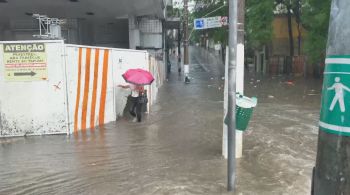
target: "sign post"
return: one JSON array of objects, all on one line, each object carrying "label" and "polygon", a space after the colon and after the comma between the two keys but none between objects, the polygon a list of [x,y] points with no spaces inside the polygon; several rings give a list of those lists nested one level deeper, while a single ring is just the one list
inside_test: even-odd
[{"label": "sign post", "polygon": [[236,163],[235,159],[236,153],[235,143],[236,137],[236,108],[235,110],[236,102],[236,79],[237,57],[237,32],[238,4],[238,0],[229,0],[229,16],[230,20],[229,27],[229,53],[228,58],[229,56],[228,65],[228,106],[227,110],[228,118],[228,128],[227,133],[228,145],[227,143],[228,159],[227,166],[228,185],[227,187],[228,191],[234,191],[236,175]]},{"label": "sign post", "polygon": [[350,103],[350,27],[348,23],[350,16],[350,5],[347,0],[333,0],[330,17],[330,24],[328,38],[326,65],[324,73],[324,78],[322,94],[321,109],[319,125],[319,132],[316,164],[313,177],[312,194],[317,195],[342,194],[350,194]]}]

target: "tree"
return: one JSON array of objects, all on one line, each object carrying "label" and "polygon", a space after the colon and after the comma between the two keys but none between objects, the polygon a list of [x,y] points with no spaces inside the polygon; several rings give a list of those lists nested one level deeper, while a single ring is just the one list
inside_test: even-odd
[{"label": "tree", "polygon": [[273,10],[274,12],[274,0],[247,0],[246,3],[246,24],[245,22],[247,44],[248,48],[257,49],[271,41],[273,35],[272,24],[274,15]]},{"label": "tree", "polygon": [[328,35],[329,19],[331,4],[331,0],[321,0],[323,1],[315,0],[303,0],[302,15],[302,24],[304,28],[305,28],[307,32],[307,36],[305,42],[305,51],[307,54],[311,63],[316,64],[322,63],[324,60],[326,49],[327,39]]},{"label": "tree", "polygon": [[301,54],[301,41],[302,37],[301,30],[301,13],[302,1],[300,0],[296,0],[295,3],[295,5],[293,7],[293,11],[297,25],[298,35],[298,56],[302,55]]},{"label": "tree", "polygon": [[275,14],[283,14],[287,15],[288,29],[290,48],[290,56],[294,56],[294,45],[292,23],[292,19],[294,16],[298,25],[298,53],[300,56],[301,46],[301,33],[300,29],[301,19],[301,7],[302,3],[301,0],[247,0],[247,14],[246,16],[248,19],[247,25],[248,33],[251,34],[252,39],[260,43],[269,42],[272,37],[272,26],[273,18]]},{"label": "tree", "polygon": [[301,13],[302,1],[300,0],[275,0],[275,7],[276,5],[275,11],[287,15],[288,26],[288,30],[290,46],[290,56],[294,56],[294,40],[293,33],[292,18],[294,17],[296,21],[297,25],[298,37],[298,55],[302,54],[301,53]]},{"label": "tree", "polygon": [[[307,32],[307,36],[304,42],[304,50],[308,57],[311,63],[316,64],[322,63],[324,60],[327,40],[329,17],[331,0],[250,0],[246,0],[246,20],[245,24],[246,48],[250,51],[262,48],[260,47],[270,43],[273,36],[273,20],[275,14],[286,14],[287,16],[289,41],[289,56],[293,57],[295,53],[294,50],[294,44],[292,20],[294,16],[297,26],[298,36],[297,47],[297,54],[300,55],[302,50],[301,45],[302,40],[301,31],[302,26]],[[226,0],[196,0],[202,6],[198,6],[192,16],[195,18],[202,17],[206,14],[225,4]],[[225,44],[227,40],[227,29],[221,28],[223,29],[212,29],[205,31],[216,41],[220,41]],[[221,15],[228,15],[227,5],[225,7],[214,12],[208,16]],[[204,31],[198,31],[195,36],[198,39],[200,35]]]}]

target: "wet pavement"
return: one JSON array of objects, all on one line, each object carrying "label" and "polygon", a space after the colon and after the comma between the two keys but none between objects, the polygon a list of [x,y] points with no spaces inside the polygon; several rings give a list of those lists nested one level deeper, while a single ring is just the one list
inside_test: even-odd
[{"label": "wet pavement", "polygon": [[[191,47],[191,84],[185,86],[182,76],[177,74],[177,66],[173,65],[169,80],[159,91],[159,101],[153,107],[142,123],[133,123],[126,119],[121,119],[114,123],[107,124],[99,129],[91,130],[77,136],[49,136],[0,139],[0,194],[148,194],[234,194],[226,192],[226,161],[221,157],[223,105],[223,65],[218,59],[219,57],[200,48]],[[321,84],[319,80],[289,79],[280,76],[264,77],[247,73],[245,90],[248,96],[258,96],[259,102],[248,130],[244,134],[243,158],[238,160],[237,169],[237,185],[236,194],[258,195],[291,194],[296,195],[309,194],[312,168],[315,161]]]}]

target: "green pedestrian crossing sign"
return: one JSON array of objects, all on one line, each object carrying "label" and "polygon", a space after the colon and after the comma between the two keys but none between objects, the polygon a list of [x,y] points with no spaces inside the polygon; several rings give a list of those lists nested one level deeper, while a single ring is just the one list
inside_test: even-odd
[{"label": "green pedestrian crossing sign", "polygon": [[350,136],[350,56],[328,56],[326,60],[326,65],[324,73],[324,79],[322,93],[322,95],[320,121],[319,123],[320,129],[328,133],[336,134],[344,136]]}]

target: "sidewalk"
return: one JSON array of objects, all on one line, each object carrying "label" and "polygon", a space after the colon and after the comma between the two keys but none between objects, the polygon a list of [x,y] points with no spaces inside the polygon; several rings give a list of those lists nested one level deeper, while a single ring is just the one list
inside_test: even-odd
[{"label": "sidewalk", "polygon": [[[160,89],[158,102],[151,108],[151,112],[142,123],[133,123],[123,119],[95,130],[89,131],[84,136],[50,136],[4,139],[0,139],[0,194],[143,194],[234,194],[226,192],[226,161],[221,157],[223,105],[223,64],[212,54],[200,48],[191,47],[191,84],[184,84],[182,75],[178,75],[177,66],[173,64],[168,83]],[[237,194],[260,195],[287,194],[308,194],[312,167],[314,162],[317,127],[313,126],[318,114],[319,107],[298,105],[279,97],[280,91],[269,91],[269,88],[274,88],[276,84],[268,79],[249,78],[246,86],[248,95],[258,95],[259,103],[248,131],[244,135],[244,157],[237,162]],[[285,88],[281,84],[281,88],[292,94],[299,88]],[[276,101],[269,99],[268,95],[276,95]]]}]

